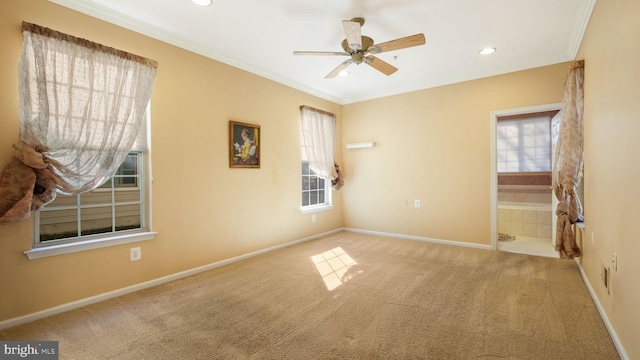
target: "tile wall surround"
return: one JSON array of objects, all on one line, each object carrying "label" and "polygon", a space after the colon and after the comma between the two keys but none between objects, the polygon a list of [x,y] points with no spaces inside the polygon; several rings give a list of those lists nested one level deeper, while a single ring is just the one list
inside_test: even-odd
[{"label": "tile wall surround", "polygon": [[534,206],[498,205],[498,232],[518,236],[528,236],[550,238],[551,236],[552,217],[551,206]]}]

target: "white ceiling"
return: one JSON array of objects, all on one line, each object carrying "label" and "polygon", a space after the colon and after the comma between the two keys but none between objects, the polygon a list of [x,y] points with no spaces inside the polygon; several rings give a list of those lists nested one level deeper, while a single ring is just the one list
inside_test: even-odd
[{"label": "white ceiling", "polygon": [[[213,0],[212,6],[200,7],[187,0],[49,0],[56,3],[256,74],[340,104],[345,104],[474,79],[574,60],[596,0],[279,0]],[[425,33],[426,45],[382,53],[376,56],[400,69],[388,77],[365,64],[349,66],[350,76],[324,79],[327,74],[347,58],[339,56],[293,56],[293,50],[342,51],[340,44],[345,36],[341,21],[356,17],[366,18],[361,34],[374,38],[375,44],[418,33]],[[486,46],[497,47],[497,52],[486,57],[478,54]]]}]

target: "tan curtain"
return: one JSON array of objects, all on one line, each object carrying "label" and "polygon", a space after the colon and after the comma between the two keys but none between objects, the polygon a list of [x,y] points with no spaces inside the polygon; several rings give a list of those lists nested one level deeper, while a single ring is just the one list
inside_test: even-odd
[{"label": "tan curtain", "polygon": [[562,108],[562,116],[552,172],[553,190],[559,202],[556,212],[557,217],[556,240],[555,248],[563,259],[569,259],[581,256],[581,251],[577,244],[572,225],[579,221],[583,221],[581,202],[576,192],[582,178],[583,162],[583,107],[584,61],[576,61],[571,64],[565,86]]},{"label": "tan curtain", "polygon": [[33,24],[23,23],[23,45],[18,72],[19,90],[20,141],[14,145],[16,155],[0,177],[0,224],[25,220],[36,210],[54,200],[57,192],[73,195],[93,190],[112,177],[131,150],[144,123],[145,113],[155,78],[157,62]]}]

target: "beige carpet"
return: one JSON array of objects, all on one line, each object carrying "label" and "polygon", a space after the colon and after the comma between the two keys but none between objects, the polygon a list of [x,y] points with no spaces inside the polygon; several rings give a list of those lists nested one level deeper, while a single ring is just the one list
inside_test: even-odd
[{"label": "beige carpet", "polygon": [[1,340],[59,340],[60,359],[546,359],[619,359],[618,354],[573,261],[341,232],[337,234],[273,252],[191,277],[0,332]]}]

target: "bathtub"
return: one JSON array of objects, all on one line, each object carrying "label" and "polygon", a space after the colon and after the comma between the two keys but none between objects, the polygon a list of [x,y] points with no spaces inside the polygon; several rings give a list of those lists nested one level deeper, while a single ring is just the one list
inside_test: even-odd
[{"label": "bathtub", "polygon": [[516,236],[522,236],[546,238],[551,238],[552,234],[552,205],[549,203],[526,203],[504,202],[498,202],[498,233]]}]

